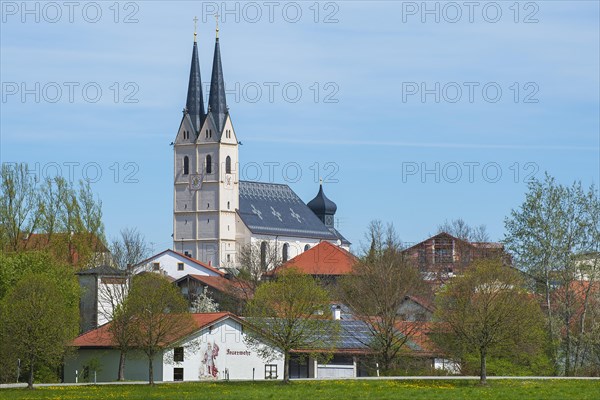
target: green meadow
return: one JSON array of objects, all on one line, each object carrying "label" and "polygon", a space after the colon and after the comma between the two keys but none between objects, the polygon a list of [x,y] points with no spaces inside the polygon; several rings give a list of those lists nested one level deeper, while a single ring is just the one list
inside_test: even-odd
[{"label": "green meadow", "polygon": [[284,399],[289,400],[344,399],[408,399],[412,400],[457,399],[504,399],[508,400],[525,399],[566,399],[600,399],[600,380],[531,380],[491,380],[487,386],[479,386],[476,380],[362,380],[294,381],[287,385],[276,382],[209,382],[166,384],[158,384],[153,387],[146,385],[110,385],[37,387],[33,390],[21,389],[0,389],[0,398],[4,400],[23,399],[65,400],[70,399],[167,399],[171,400],[188,399]]}]

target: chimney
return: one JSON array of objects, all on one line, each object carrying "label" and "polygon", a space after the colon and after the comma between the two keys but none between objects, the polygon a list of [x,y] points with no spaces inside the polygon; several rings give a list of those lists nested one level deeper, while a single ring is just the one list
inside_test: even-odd
[{"label": "chimney", "polygon": [[341,307],[338,305],[336,305],[332,307],[333,313],[333,319],[336,320],[341,320]]}]

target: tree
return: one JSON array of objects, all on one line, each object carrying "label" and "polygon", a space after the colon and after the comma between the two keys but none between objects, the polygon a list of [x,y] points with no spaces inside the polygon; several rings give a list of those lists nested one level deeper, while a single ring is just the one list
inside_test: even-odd
[{"label": "tree", "polygon": [[204,291],[198,295],[197,295],[192,304],[192,312],[197,313],[210,313],[219,311],[219,304],[212,298],[206,293],[206,288]]},{"label": "tree", "polygon": [[148,360],[149,384],[154,385],[153,365],[154,357],[161,351],[168,348],[173,337],[182,332],[189,331],[193,328],[193,321],[188,311],[188,303],[177,289],[164,277],[158,274],[150,273],[143,273],[133,278],[130,292],[124,304],[125,313],[133,318],[128,327],[131,337],[131,342],[147,356]]},{"label": "tree", "polygon": [[149,256],[151,250],[143,234],[139,232],[136,228],[125,228],[120,231],[120,236],[111,240],[110,248],[113,262],[117,268],[125,270],[130,265],[135,265]]},{"label": "tree", "polygon": [[100,306],[98,313],[107,320],[113,322],[109,325],[109,329],[116,343],[116,347],[120,352],[117,381],[125,381],[124,370],[125,372],[126,357],[133,345],[133,332],[131,328],[134,318],[131,312],[128,311],[126,300],[129,293],[132,278],[128,270],[126,275],[121,278],[116,278],[120,281],[109,284],[99,285],[98,302]]},{"label": "tree", "polygon": [[477,226],[472,226],[468,224],[461,218],[450,221],[446,221],[442,224],[438,226],[438,232],[445,232],[460,239],[471,242],[485,242],[489,241],[489,235],[486,227],[484,224]]},{"label": "tree", "polygon": [[455,278],[444,287],[436,298],[436,318],[441,321],[440,332],[436,335],[439,345],[449,353],[460,358],[464,356],[466,349],[475,349],[479,353],[480,365],[480,384],[486,384],[487,372],[487,358],[491,351],[507,350],[532,353],[537,351],[543,342],[543,317],[537,301],[523,288],[524,284],[519,273],[512,268],[504,266],[500,260],[483,259],[475,261],[470,269],[463,275]]},{"label": "tree", "polygon": [[35,372],[41,365],[57,365],[61,361],[68,343],[77,335],[78,327],[78,311],[76,303],[67,297],[55,279],[43,274],[27,274],[10,290],[0,305],[0,311],[2,323],[0,337],[8,341],[14,355],[21,360],[21,365],[28,370],[28,388],[33,388]]},{"label": "tree", "polygon": [[353,273],[341,279],[339,286],[339,297],[352,311],[355,317],[365,322],[371,332],[372,341],[366,344],[375,352],[377,360],[384,372],[389,372],[392,368],[401,351],[412,335],[417,333],[420,324],[414,324],[407,326],[400,332],[397,325],[398,320],[397,313],[402,303],[407,295],[418,295],[423,289],[423,283],[420,273],[407,259],[402,252],[403,246],[391,224],[384,228],[382,222],[375,221],[370,224],[367,236],[371,241],[371,245],[365,252],[353,269]]},{"label": "tree", "polygon": [[256,242],[247,244],[241,247],[237,257],[240,268],[233,279],[239,283],[239,287],[246,301],[250,300],[257,288],[262,282],[263,275],[267,272],[275,268],[281,264],[281,258],[276,246],[271,246],[267,241],[260,243]]},{"label": "tree", "polygon": [[[589,303],[589,292],[582,305],[578,305],[578,295],[573,291],[574,281],[582,279],[582,264],[579,258],[585,254],[597,254],[600,250],[600,202],[597,191],[592,185],[587,192],[578,181],[569,186],[558,184],[554,178],[547,174],[543,182],[536,180],[530,183],[523,204],[505,219],[506,235],[504,241],[508,250],[512,253],[517,266],[535,278],[545,298],[545,310],[547,314],[547,329],[554,345],[552,355],[557,371],[564,365],[564,374],[570,375],[581,358],[577,356],[577,347],[573,345],[583,333],[574,331],[573,326],[579,316],[591,316],[587,311]],[[587,272],[587,278],[591,285],[598,280],[598,273]],[[554,290],[558,286],[560,291]]]},{"label": "tree", "polygon": [[3,249],[6,245],[11,251],[17,251],[23,238],[27,238],[30,234],[34,232],[40,219],[38,194],[35,189],[35,180],[28,172],[27,164],[22,163],[20,164],[2,164],[0,175],[0,243]]},{"label": "tree", "polygon": [[284,353],[284,383],[289,383],[289,361],[292,350],[300,350],[313,351],[315,356],[327,358],[331,353],[336,343],[340,325],[328,317],[328,293],[316,283],[310,275],[304,275],[293,269],[287,269],[278,275],[276,280],[265,283],[259,286],[247,307],[248,322],[253,326],[247,337],[248,344],[255,349],[263,358],[268,359],[273,357],[274,353],[273,347],[262,345],[266,340]]}]

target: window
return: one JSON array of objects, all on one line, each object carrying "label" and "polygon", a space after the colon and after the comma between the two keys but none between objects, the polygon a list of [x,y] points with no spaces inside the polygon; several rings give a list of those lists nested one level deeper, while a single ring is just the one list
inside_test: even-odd
[{"label": "window", "polygon": [[173,380],[176,381],[183,381],[184,375],[184,369],[182,368],[174,368],[173,376]]},{"label": "window", "polygon": [[227,208],[230,209],[230,203],[228,200],[227,204]]},{"label": "window", "polygon": [[227,156],[226,159],[226,173],[229,174],[231,173],[231,160],[230,156]]},{"label": "window", "polygon": [[307,243],[304,247],[304,251],[306,251],[310,249],[312,247],[308,244]]},{"label": "window", "polygon": [[191,253],[190,253],[187,251],[185,251],[184,254],[185,256],[190,257],[191,257]]},{"label": "window", "polygon": [[277,379],[277,365],[275,364],[266,364],[265,367],[265,379]]},{"label": "window", "polygon": [[211,155],[207,155],[206,158],[206,172],[207,174],[211,174],[212,172],[212,159]]},{"label": "window", "polygon": [[173,360],[176,362],[183,362],[184,360],[184,348],[182,347],[175,347],[174,350]]},{"label": "window", "polygon": [[266,241],[263,241],[261,244],[260,254],[261,258],[261,266],[262,268],[266,268],[267,264],[267,246],[268,246]]},{"label": "window", "polygon": [[208,131],[209,133],[208,129],[206,129],[205,134],[205,138],[208,139],[209,135]]},{"label": "window", "polygon": [[231,260],[231,255],[229,254],[227,254],[227,261],[230,262]]},{"label": "window", "polygon": [[154,263],[152,263],[152,267],[153,271],[159,271],[160,269],[160,263],[156,262]]},{"label": "window", "polygon": [[177,265],[178,271],[183,271],[184,269],[184,263],[178,263]]},{"label": "window", "polygon": [[183,173],[184,175],[188,175],[189,173],[189,160],[188,156],[185,156],[183,160]]},{"label": "window", "polygon": [[446,239],[435,239],[434,246],[434,263],[453,263],[453,241]]},{"label": "window", "polygon": [[282,252],[282,256],[283,262],[286,262],[288,260],[289,244],[287,243],[286,242],[283,246]]}]

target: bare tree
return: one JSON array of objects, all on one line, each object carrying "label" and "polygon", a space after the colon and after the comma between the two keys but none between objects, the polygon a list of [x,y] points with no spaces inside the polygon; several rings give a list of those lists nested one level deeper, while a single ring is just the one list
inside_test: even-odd
[{"label": "bare tree", "polygon": [[246,301],[250,299],[266,273],[274,269],[281,264],[281,258],[277,249],[266,241],[261,243],[256,242],[247,244],[241,247],[237,257],[239,265],[238,272],[234,278]]},{"label": "bare tree", "polygon": [[150,247],[146,241],[145,236],[135,228],[125,228],[120,231],[119,237],[113,238],[110,245],[110,248],[114,265],[118,268],[125,270],[128,265],[134,265],[147,258],[150,254]]},{"label": "bare tree", "polygon": [[438,232],[445,232],[460,239],[471,242],[488,242],[490,239],[485,225],[472,226],[465,222],[462,218],[458,218],[451,221],[446,220],[444,223],[438,226]]},{"label": "bare tree", "polygon": [[408,261],[402,251],[403,246],[391,224],[386,227],[379,221],[375,221],[370,224],[366,237],[371,239],[371,245],[354,268],[352,274],[340,280],[339,289],[339,295],[343,303],[350,307],[355,317],[365,322],[371,331],[372,340],[365,344],[373,349],[383,370],[387,372],[392,368],[403,347],[418,330],[419,324],[405,325],[401,331],[399,325],[398,311],[406,296],[419,294],[424,286],[419,270]]}]

